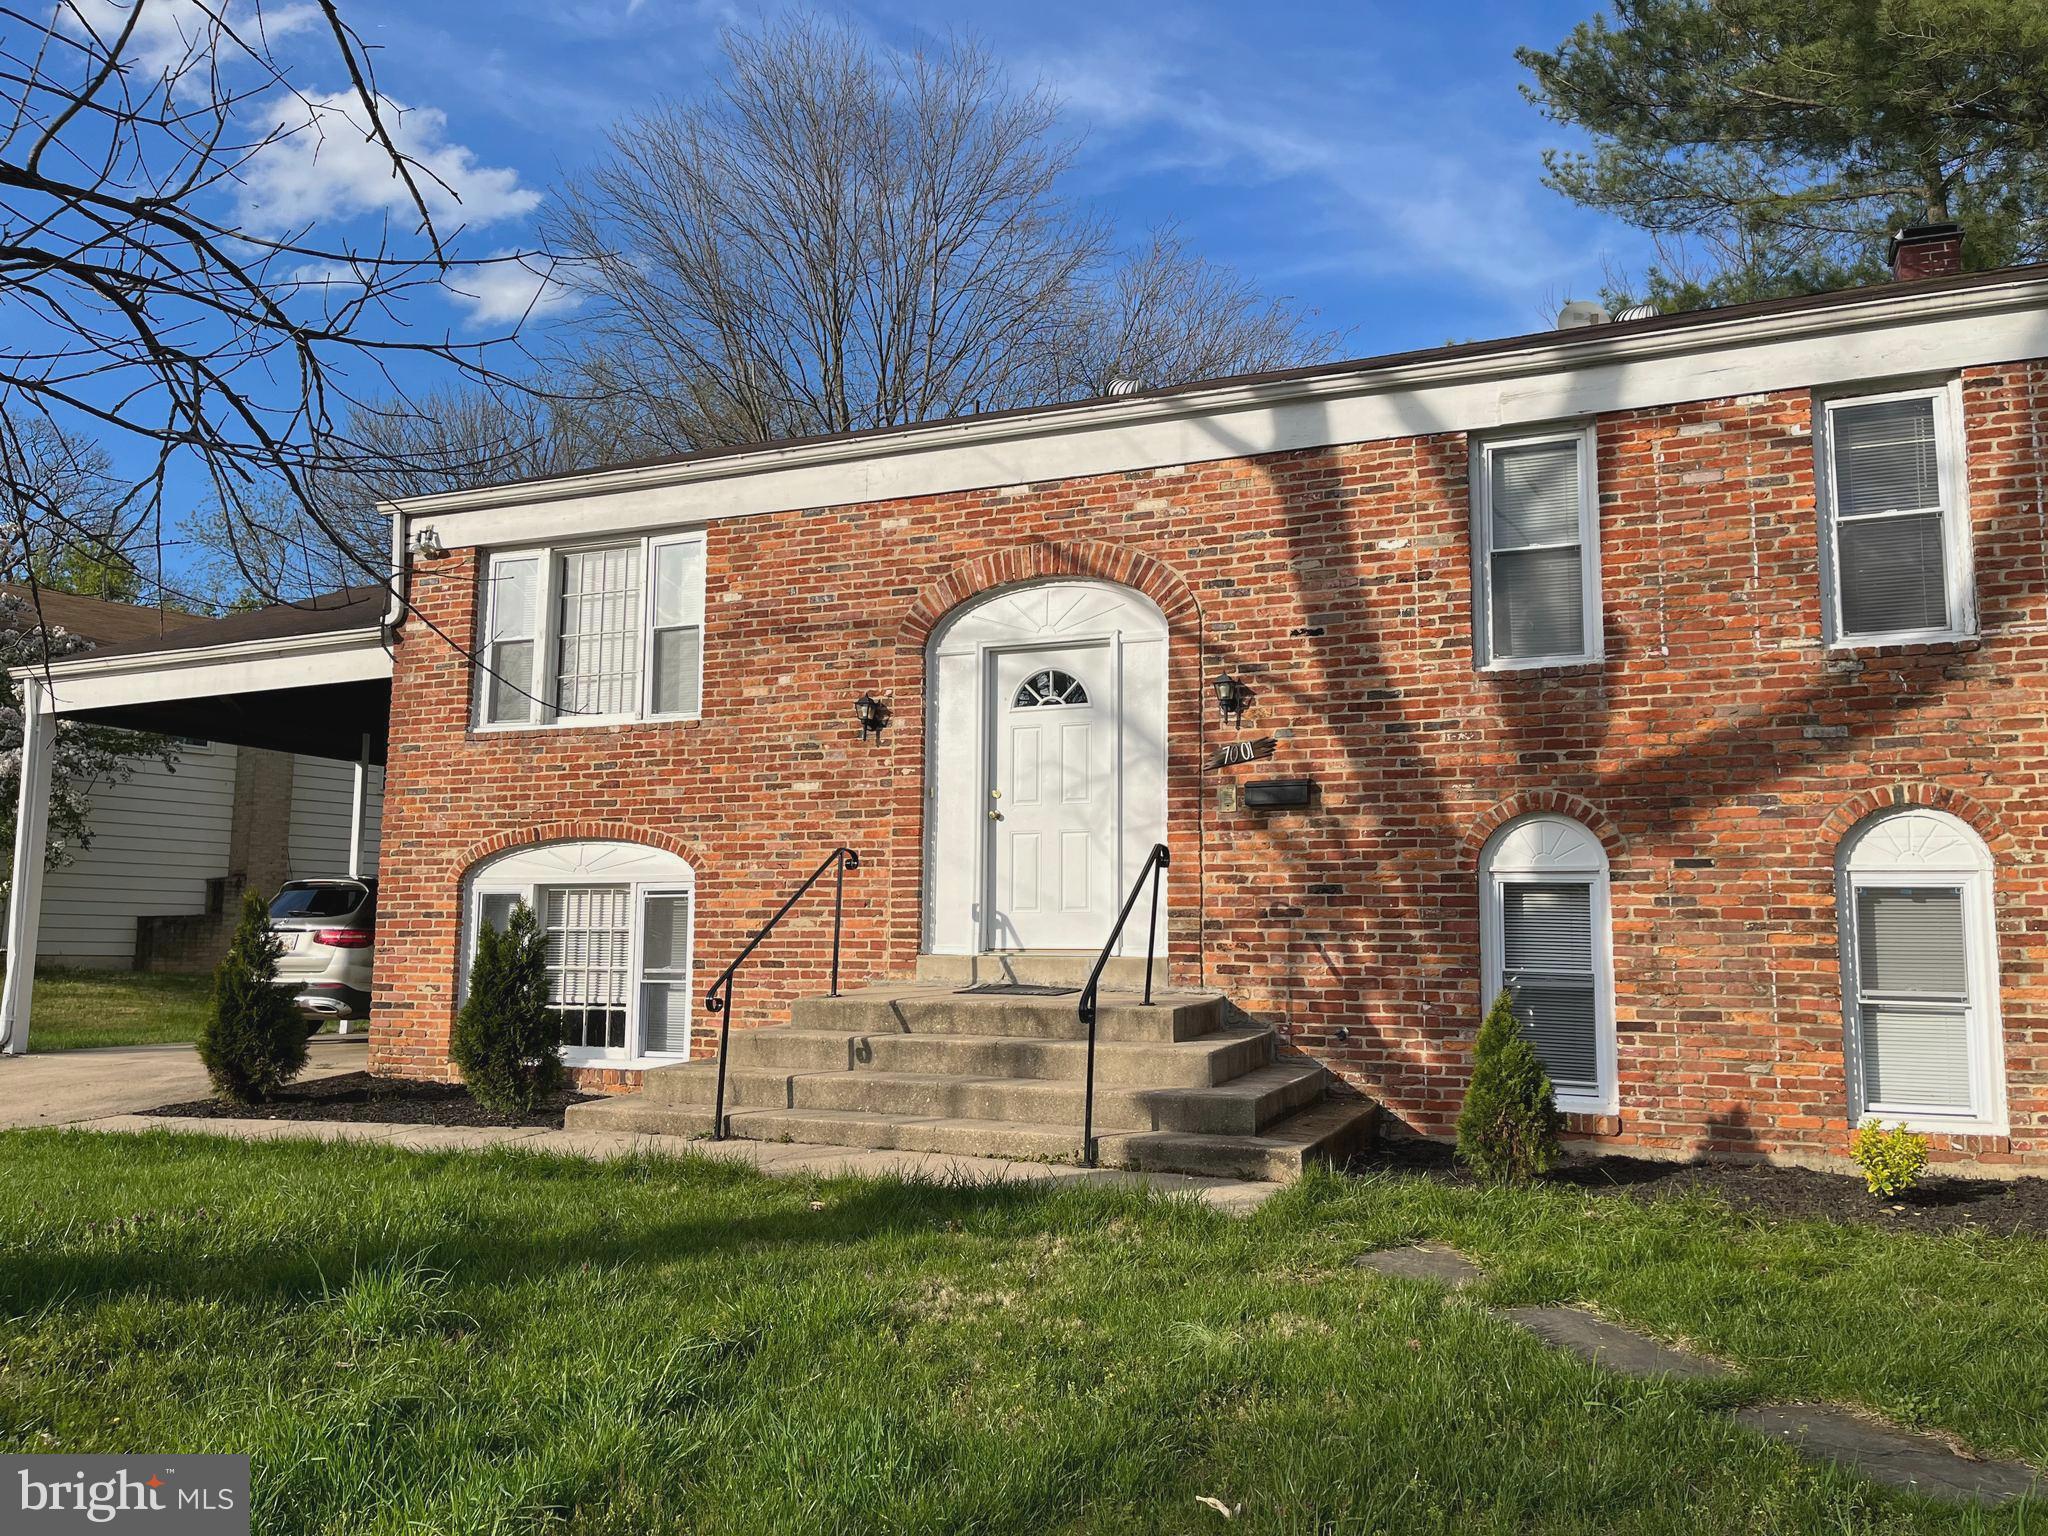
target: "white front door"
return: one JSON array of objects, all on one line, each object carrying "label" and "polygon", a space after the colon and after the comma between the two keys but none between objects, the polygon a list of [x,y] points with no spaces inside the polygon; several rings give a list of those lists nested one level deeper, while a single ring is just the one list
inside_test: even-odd
[{"label": "white front door", "polygon": [[1115,916],[1116,851],[1118,847],[1115,678],[1109,645],[996,650],[989,661],[992,732],[987,823],[991,832],[987,943],[993,949],[1100,949]]}]

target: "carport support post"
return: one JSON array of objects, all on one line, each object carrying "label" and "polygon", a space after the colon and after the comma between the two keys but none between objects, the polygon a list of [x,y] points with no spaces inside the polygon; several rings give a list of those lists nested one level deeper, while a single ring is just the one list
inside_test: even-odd
[{"label": "carport support post", "polygon": [[349,864],[348,872],[351,878],[362,878],[367,806],[369,760],[371,748],[371,736],[367,732],[361,736],[359,755],[354,765],[353,774]]},{"label": "carport support post", "polygon": [[22,730],[18,809],[7,917],[7,962],[4,987],[0,987],[0,1054],[27,1054],[35,960],[37,951],[56,725],[53,703],[46,683],[38,677],[19,678]]}]

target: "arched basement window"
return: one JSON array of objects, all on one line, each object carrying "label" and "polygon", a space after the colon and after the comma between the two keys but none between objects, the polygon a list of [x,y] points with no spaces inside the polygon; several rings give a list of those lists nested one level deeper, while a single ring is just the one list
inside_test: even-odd
[{"label": "arched basement window", "polygon": [[502,929],[521,900],[535,911],[546,939],[551,1006],[560,1020],[565,1059],[572,1064],[607,1064],[649,1057],[686,1057],[690,1048],[694,870],[687,860],[665,850],[621,842],[561,842],[511,850],[476,864],[464,879],[463,981],[474,959],[476,933],[486,926]]},{"label": "arched basement window", "polygon": [[1844,841],[1838,859],[1837,890],[1852,1118],[1876,1117],[1931,1129],[1997,1130],[2004,1122],[2002,1047],[1990,853],[1972,829],[1951,815],[1917,806],[1879,813],[1858,824]]},{"label": "arched basement window", "polygon": [[1560,1108],[1573,1112],[1605,1114],[1616,1110],[1612,971],[1607,858],[1599,839],[1578,823],[1564,817],[1541,815],[1517,819],[1493,834],[1481,857],[1482,961],[1486,1006],[1504,989],[1511,994],[1514,1011],[1553,1084]]}]

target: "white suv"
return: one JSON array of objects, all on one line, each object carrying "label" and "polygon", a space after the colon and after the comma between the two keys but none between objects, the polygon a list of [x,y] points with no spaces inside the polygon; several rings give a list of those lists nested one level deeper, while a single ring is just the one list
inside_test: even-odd
[{"label": "white suv", "polygon": [[287,881],[269,906],[270,920],[286,946],[276,968],[279,982],[293,987],[297,1004],[313,1030],[325,1021],[367,1019],[370,1010],[376,899],[375,879],[310,879]]}]

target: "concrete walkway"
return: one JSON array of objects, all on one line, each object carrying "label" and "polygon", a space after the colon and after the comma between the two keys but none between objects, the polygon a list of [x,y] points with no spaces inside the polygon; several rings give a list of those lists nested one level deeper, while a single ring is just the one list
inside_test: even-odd
[{"label": "concrete walkway", "polygon": [[[205,1097],[211,1092],[206,1071],[189,1043],[27,1054],[0,1058],[0,1129],[71,1125]],[[321,1036],[309,1041],[309,1063],[301,1081],[364,1070],[367,1036]]]},{"label": "concrete walkway", "polygon": [[[159,1105],[200,1098],[210,1091],[204,1070],[190,1046],[153,1046],[0,1058],[0,1129],[57,1126],[108,1132],[167,1130],[255,1140],[303,1139],[360,1142],[413,1151],[479,1150],[512,1145],[530,1151],[598,1159],[646,1155],[699,1155],[747,1163],[772,1176],[903,1176],[972,1183],[1014,1181],[1148,1187],[1162,1192],[1191,1194],[1213,1208],[1241,1216],[1264,1202],[1279,1187],[1270,1183],[901,1151],[739,1140],[719,1143],[638,1132],[501,1127],[446,1127],[354,1122],[251,1119],[165,1119],[141,1113]],[[307,1079],[363,1070],[362,1038],[323,1037],[313,1042]]]}]

